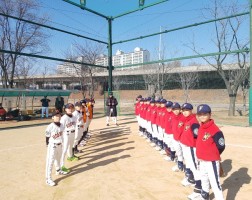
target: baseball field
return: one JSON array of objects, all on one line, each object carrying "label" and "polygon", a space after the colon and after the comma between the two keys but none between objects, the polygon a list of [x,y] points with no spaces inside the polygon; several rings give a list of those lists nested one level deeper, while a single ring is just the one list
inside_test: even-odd
[{"label": "baseball field", "polygon": [[[6,130],[0,129],[0,156],[2,161],[0,167],[0,200],[26,200],[43,199],[47,200],[56,199],[64,200],[75,199],[104,200],[179,200],[185,199],[192,191],[193,187],[183,187],[180,182],[183,178],[183,174],[178,172],[172,172],[171,168],[176,163],[165,161],[158,151],[149,145],[145,139],[137,134],[137,124],[134,116],[123,116],[119,117],[119,127],[112,125],[107,127],[105,123],[105,118],[101,116],[92,121],[90,128],[92,136],[85,147],[82,147],[83,153],[79,154],[80,160],[65,163],[71,170],[70,174],[57,176],[53,169],[53,178],[58,185],[51,187],[45,184],[45,167],[46,149],[44,132],[46,127],[50,120],[37,120],[29,123],[39,124],[44,123],[44,125],[10,129]],[[246,127],[231,126],[221,125],[221,129],[224,133],[226,141],[226,149],[222,156],[222,163],[225,173],[225,177],[221,178],[224,196],[228,200],[247,200],[251,198],[252,194],[252,186],[251,182],[252,172],[252,128]],[[214,199],[212,193],[210,199]]]}]

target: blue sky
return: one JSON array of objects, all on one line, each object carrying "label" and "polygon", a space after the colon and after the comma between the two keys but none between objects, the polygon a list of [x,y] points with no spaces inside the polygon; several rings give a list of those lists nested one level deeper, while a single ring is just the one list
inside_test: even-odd
[{"label": "blue sky", "polygon": [[[161,29],[170,29],[208,20],[203,18],[203,13],[207,12],[206,8],[209,4],[211,0],[171,0],[166,2],[125,16],[118,18],[113,21],[113,42],[123,40],[157,32]],[[40,1],[41,5],[40,13],[47,13],[50,17],[50,25],[59,28],[104,41],[107,41],[107,22],[106,20],[91,13],[74,6],[61,0],[45,0]],[[164,58],[177,57],[195,54],[187,47],[194,39],[197,47],[201,49],[202,53],[213,52],[217,51],[212,42],[214,31],[213,23],[201,26],[182,30],[162,35],[162,43],[164,47]],[[87,0],[87,7],[109,15],[115,15],[137,8],[137,0]],[[54,31],[47,30],[51,35],[48,43],[51,49],[47,56],[64,58],[64,52],[71,48],[71,44],[76,42],[85,43],[84,39],[79,38]],[[159,36],[155,36],[149,38],[116,45],[113,46],[113,54],[119,49],[125,52],[131,52],[137,46],[150,51],[152,60],[157,60],[158,56],[159,40]],[[241,28],[240,35],[242,39],[248,39],[249,34],[248,19],[247,15],[244,24]],[[239,0],[239,8],[244,11],[248,10],[248,0]],[[146,0],[146,4],[155,2],[155,0]],[[55,67],[56,63],[49,63],[50,67]],[[79,2],[77,0],[72,1]],[[107,53],[105,48],[105,53]]]}]

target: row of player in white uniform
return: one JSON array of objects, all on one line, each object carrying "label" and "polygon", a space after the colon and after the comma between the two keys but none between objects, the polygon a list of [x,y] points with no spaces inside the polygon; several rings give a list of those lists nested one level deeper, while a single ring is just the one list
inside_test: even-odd
[{"label": "row of player in white uniform", "polygon": [[[91,120],[87,116],[87,120],[84,124],[83,115],[81,109],[81,104],[76,102],[75,107],[75,112],[73,104],[67,104],[65,107],[66,114],[61,117],[61,113],[53,113],[53,121],[46,129],[47,152],[46,165],[46,184],[52,186],[56,185],[52,178],[52,169],[54,163],[56,170],[56,175],[62,174],[66,174],[71,171],[65,167],[65,159],[66,153],[68,157],[67,160],[71,161],[80,159],[74,155],[75,150],[77,150],[77,146],[81,141],[87,132],[88,128],[90,124]],[[86,107],[86,115],[89,116],[88,110]]]}]

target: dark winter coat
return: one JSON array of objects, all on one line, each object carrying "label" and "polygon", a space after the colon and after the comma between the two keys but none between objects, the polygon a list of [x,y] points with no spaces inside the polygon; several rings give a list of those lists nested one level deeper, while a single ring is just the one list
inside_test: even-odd
[{"label": "dark winter coat", "polygon": [[[112,96],[112,97],[107,99],[106,104],[107,107],[106,116],[116,117],[117,115],[117,111],[116,107],[118,104],[117,99]],[[111,109],[112,107],[113,111],[111,113]]]},{"label": "dark winter coat", "polygon": [[61,113],[64,105],[64,98],[62,97],[57,97],[55,103],[55,108],[59,110]]}]

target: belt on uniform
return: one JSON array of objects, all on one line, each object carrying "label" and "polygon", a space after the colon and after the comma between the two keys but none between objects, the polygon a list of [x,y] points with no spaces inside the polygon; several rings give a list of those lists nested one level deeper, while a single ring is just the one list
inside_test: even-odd
[{"label": "belt on uniform", "polygon": [[72,131],[67,131],[67,133],[74,133],[76,131],[74,130],[70,130]]},{"label": "belt on uniform", "polygon": [[79,127],[83,128],[85,126],[81,125],[78,125],[78,129]]},{"label": "belt on uniform", "polygon": [[54,145],[61,145],[63,143],[54,143]]}]

